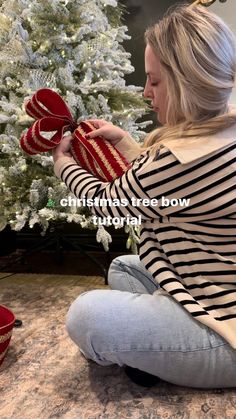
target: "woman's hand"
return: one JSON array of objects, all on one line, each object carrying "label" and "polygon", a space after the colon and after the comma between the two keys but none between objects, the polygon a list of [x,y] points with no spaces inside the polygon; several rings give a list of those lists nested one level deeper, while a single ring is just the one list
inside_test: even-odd
[{"label": "woman's hand", "polygon": [[111,123],[101,119],[97,119],[93,120],[88,120],[96,129],[88,134],[87,133],[86,138],[94,138],[98,136],[102,136],[105,139],[109,141],[114,145],[116,145],[126,134],[127,136],[127,132]]},{"label": "woman's hand", "polygon": [[[88,134],[87,133],[86,138],[94,138],[101,135],[105,139],[111,142],[111,144],[116,145],[127,133],[127,132],[111,123],[101,119],[96,119],[94,120],[88,120],[96,129]],[[63,137],[61,142],[52,152],[53,158],[55,163],[59,158],[67,156],[68,157],[73,157],[70,151],[71,143],[72,138],[73,140],[73,135],[69,135],[64,137]]]},{"label": "woman's hand", "polygon": [[59,158],[67,156],[68,157],[72,157],[72,155],[70,151],[71,145],[71,141],[73,138],[72,134],[67,136],[63,137],[60,143],[56,148],[52,150],[53,159],[55,164],[56,162]]}]

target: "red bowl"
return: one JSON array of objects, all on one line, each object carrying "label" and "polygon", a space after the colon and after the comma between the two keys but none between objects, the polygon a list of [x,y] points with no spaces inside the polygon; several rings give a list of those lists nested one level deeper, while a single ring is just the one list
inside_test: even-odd
[{"label": "red bowl", "polygon": [[0,305],[0,365],[1,365],[3,361],[5,356],[11,339],[12,331],[15,321],[15,316],[12,311],[8,309],[8,308],[2,305]]}]

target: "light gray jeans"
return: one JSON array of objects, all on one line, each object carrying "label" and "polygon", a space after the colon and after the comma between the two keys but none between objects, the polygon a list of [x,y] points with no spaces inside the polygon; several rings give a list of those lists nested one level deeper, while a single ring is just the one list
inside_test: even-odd
[{"label": "light gray jeans", "polygon": [[125,255],[114,259],[109,267],[108,280],[111,290],[94,290],[83,293],[72,303],[67,315],[67,330],[71,338],[79,347],[86,357],[103,366],[114,364],[121,366],[127,365],[155,375],[168,382],[179,385],[198,388],[213,388],[236,387],[236,351],[219,335],[193,318],[186,310],[169,295],[151,295],[159,287],[136,255]]}]

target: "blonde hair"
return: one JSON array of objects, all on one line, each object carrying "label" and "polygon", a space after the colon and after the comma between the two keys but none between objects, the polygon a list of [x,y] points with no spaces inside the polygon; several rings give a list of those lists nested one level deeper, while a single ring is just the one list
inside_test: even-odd
[{"label": "blonde hair", "polygon": [[236,39],[233,33],[220,17],[200,5],[181,4],[170,8],[161,21],[146,30],[145,35],[145,41],[159,57],[167,88],[168,102],[166,124],[162,127],[154,130],[145,139],[143,149],[152,146],[152,152],[155,152],[160,141],[188,137],[210,135],[215,133],[236,123],[236,112],[229,113],[228,102],[234,86],[236,74]]}]

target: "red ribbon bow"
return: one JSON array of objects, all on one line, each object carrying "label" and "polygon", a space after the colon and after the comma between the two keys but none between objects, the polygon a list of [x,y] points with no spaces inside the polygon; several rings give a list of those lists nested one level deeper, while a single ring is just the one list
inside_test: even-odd
[{"label": "red ribbon bow", "polygon": [[[73,132],[73,139],[71,142],[71,151],[74,158],[81,166],[102,180],[110,181],[122,175],[131,165],[115,146],[101,137],[97,137],[93,139],[86,139],[85,135],[95,129],[93,125],[88,121],[82,122],[78,125],[73,119],[71,113],[63,99],[54,91],[48,88],[44,88],[37,91],[26,104],[26,112],[36,120],[33,124],[21,138],[20,143],[23,150],[28,154],[33,155],[53,149],[61,142],[64,132],[69,131]],[[45,138],[41,133],[42,131],[47,132],[57,131],[50,139]]]},{"label": "red ribbon bow", "polygon": [[[30,155],[39,154],[37,153],[48,151],[56,147],[60,142],[65,131],[74,131],[78,125],[74,120],[65,102],[57,93],[50,89],[45,88],[37,91],[30,100],[26,103],[26,112],[36,120],[36,121],[20,139],[20,143],[23,150]],[[41,133],[41,131],[50,132],[57,130],[50,140],[44,137]]]}]

